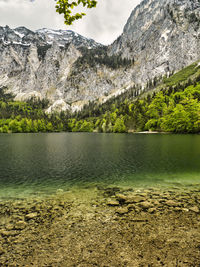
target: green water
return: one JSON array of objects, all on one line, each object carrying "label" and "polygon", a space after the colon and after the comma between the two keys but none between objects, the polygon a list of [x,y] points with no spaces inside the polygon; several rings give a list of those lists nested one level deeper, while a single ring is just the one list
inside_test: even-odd
[{"label": "green water", "polygon": [[0,198],[27,196],[28,195],[39,195],[55,193],[58,189],[69,190],[86,186],[97,186],[95,185],[110,186],[148,187],[155,186],[171,186],[192,185],[200,183],[200,135],[183,135],[153,134],[149,135],[143,134],[101,134],[79,133],[53,133],[44,134],[0,134]]}]

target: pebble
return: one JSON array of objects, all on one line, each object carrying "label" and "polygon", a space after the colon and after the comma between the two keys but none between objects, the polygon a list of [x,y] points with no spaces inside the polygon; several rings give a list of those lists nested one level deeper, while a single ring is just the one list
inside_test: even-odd
[{"label": "pebble", "polygon": [[123,203],[127,201],[128,199],[128,197],[122,194],[118,194],[117,193],[116,198],[120,203]]},{"label": "pebble", "polygon": [[6,224],[6,230],[8,230],[9,231],[14,229],[14,226],[12,224],[8,224],[7,226]]},{"label": "pebble", "polygon": [[153,207],[152,203],[147,201],[143,201],[145,202],[140,202],[140,204],[139,204],[143,210],[144,208],[145,210]]},{"label": "pebble", "polygon": [[132,196],[134,197],[129,197],[126,201],[126,203],[138,203],[144,201],[144,197],[138,196]]},{"label": "pebble", "polygon": [[57,189],[56,194],[61,194],[65,191],[63,189]]},{"label": "pebble", "polygon": [[25,216],[27,218],[25,219],[31,220],[29,219],[33,219],[38,216],[38,213],[36,212],[32,213],[30,213]]},{"label": "pebble", "polygon": [[0,255],[4,254],[5,252],[2,246],[0,246]]},{"label": "pebble", "polygon": [[111,200],[106,204],[109,206],[119,206],[120,205],[118,201],[116,200]]},{"label": "pebble", "polygon": [[182,211],[187,212],[190,210],[186,208],[182,208]]},{"label": "pebble", "polygon": [[10,236],[15,236],[17,233],[14,231],[8,231],[2,230],[0,233],[2,236],[7,236],[5,237]]},{"label": "pebble", "polygon": [[150,208],[149,207],[148,212],[152,214],[153,213],[155,213],[157,209],[155,208]]},{"label": "pebble", "polygon": [[169,200],[165,202],[166,205],[176,207],[181,205],[179,203],[172,200]]},{"label": "pebble", "polygon": [[129,211],[127,207],[121,207],[117,209],[116,212],[117,213],[120,215],[127,214]]},{"label": "pebble", "polygon": [[152,202],[154,206],[157,206],[161,203],[157,200],[153,200],[153,202]]},{"label": "pebble", "polygon": [[189,210],[195,212],[195,213],[199,213],[200,211],[198,207],[196,206],[189,208]]},{"label": "pebble", "polygon": [[22,221],[20,221],[15,224],[15,229],[19,230],[23,230],[26,226],[26,222]]},{"label": "pebble", "polygon": [[182,211],[182,208],[178,207],[175,207],[174,210],[177,211]]}]

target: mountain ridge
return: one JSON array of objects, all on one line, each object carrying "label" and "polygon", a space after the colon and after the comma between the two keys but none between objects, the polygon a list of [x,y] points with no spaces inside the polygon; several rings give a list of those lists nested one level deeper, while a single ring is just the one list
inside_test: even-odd
[{"label": "mountain ridge", "polygon": [[[169,0],[165,1],[151,0],[144,0],[132,12],[124,28],[122,35],[111,45],[107,47],[96,43],[70,31],[66,35],[66,31],[44,29],[33,32],[28,30],[24,26],[12,30],[8,27],[0,28],[0,37],[5,28],[7,32],[4,39],[0,38],[0,87],[7,87],[8,92],[12,92],[16,96],[16,100],[26,100],[33,96],[41,98],[47,98],[50,102],[49,112],[56,110],[70,110],[74,112],[82,109],[84,105],[90,102],[106,102],[110,97],[118,95],[131,88],[140,86],[139,95],[149,82],[162,76],[168,76],[199,59],[200,55],[200,4],[198,0]],[[19,45],[22,40],[24,45]],[[23,34],[27,30],[27,34]]]},{"label": "mountain ridge", "polygon": [[122,34],[113,44],[110,49],[112,54],[120,53],[127,58],[134,57],[136,62],[138,62],[138,67],[135,68],[135,73],[140,73],[139,77],[134,74],[134,78],[137,83],[143,83],[152,77],[168,74],[177,71],[186,66],[199,59],[200,53],[200,2],[197,0],[183,0],[185,1],[173,0],[162,1],[156,0],[144,0],[134,9],[125,26]]},{"label": "mountain ridge", "polygon": [[154,83],[149,83],[147,89],[146,87],[142,94],[138,94],[139,88],[133,88],[116,97],[110,98],[107,102],[100,104],[92,102],[84,106],[81,112],[75,113],[66,112],[56,113],[47,113],[45,111],[48,106],[48,102],[46,99],[40,100],[33,100],[31,99],[26,102],[13,101],[13,96],[0,90],[0,133],[21,132],[58,132],[62,131],[83,132],[113,132],[117,133],[128,132],[155,132],[196,133],[200,133],[200,61],[197,61],[168,78],[165,77],[158,85],[155,79]]},{"label": "mountain ridge", "polygon": [[58,45],[62,46],[68,43],[73,43],[76,47],[80,47],[82,46],[90,48],[94,48],[96,47],[103,46],[103,45],[94,41],[93,39],[87,38],[73,31],[69,30],[55,30],[46,28],[40,29],[33,31],[23,26],[22,26],[12,29],[8,26],[4,26],[6,27],[0,27],[0,38],[2,42],[6,45],[13,43],[16,44],[27,45],[31,45],[33,41],[39,45],[45,45],[47,44],[52,45],[54,41],[55,42],[59,44]]}]

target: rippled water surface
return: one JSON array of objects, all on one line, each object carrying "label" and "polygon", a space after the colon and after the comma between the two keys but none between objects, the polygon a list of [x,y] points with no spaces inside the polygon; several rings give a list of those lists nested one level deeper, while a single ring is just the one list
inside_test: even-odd
[{"label": "rippled water surface", "polygon": [[131,186],[163,186],[185,184],[194,184],[200,182],[200,135],[179,135],[157,134],[146,135],[144,134],[101,134],[79,133],[50,133],[48,134],[0,134],[0,197],[14,197],[20,195],[55,193],[57,189],[69,190],[73,187],[78,187],[94,185]]}]

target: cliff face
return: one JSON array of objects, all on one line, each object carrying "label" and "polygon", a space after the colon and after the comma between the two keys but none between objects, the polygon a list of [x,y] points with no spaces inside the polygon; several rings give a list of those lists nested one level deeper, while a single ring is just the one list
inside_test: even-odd
[{"label": "cliff face", "polygon": [[133,79],[138,83],[143,83],[149,79],[156,76],[163,75],[169,72],[177,71],[200,58],[200,1],[196,0],[144,0],[132,13],[127,23],[124,28],[123,34],[116,40],[110,48],[110,53],[112,54],[121,53],[123,57],[135,59],[135,65],[133,69]]},{"label": "cliff face", "polygon": [[200,2],[196,0],[144,0],[132,13],[125,26],[122,34],[110,47],[104,47],[91,39],[87,39],[71,31],[57,31],[44,29],[34,32],[22,27],[11,29],[7,27],[0,27],[0,88],[5,87],[16,96],[16,100],[25,100],[33,96],[50,99],[51,106],[47,111],[70,109],[74,111],[81,108],[83,104],[96,100],[104,101],[112,95],[116,95],[136,84],[145,84],[149,79],[176,71],[200,58]]},{"label": "cliff face", "polygon": [[118,57],[109,57],[107,54],[107,48],[99,44],[92,40],[84,38],[76,33],[69,31],[56,31],[44,29],[33,32],[23,27],[18,28],[13,30],[8,27],[0,27],[0,88],[4,87],[15,95],[15,100],[26,100],[32,97],[49,98],[51,105],[48,111],[72,109],[72,111],[79,110],[84,104],[97,99],[104,100],[105,96],[115,94],[129,86],[130,82],[130,61],[124,62]]}]

